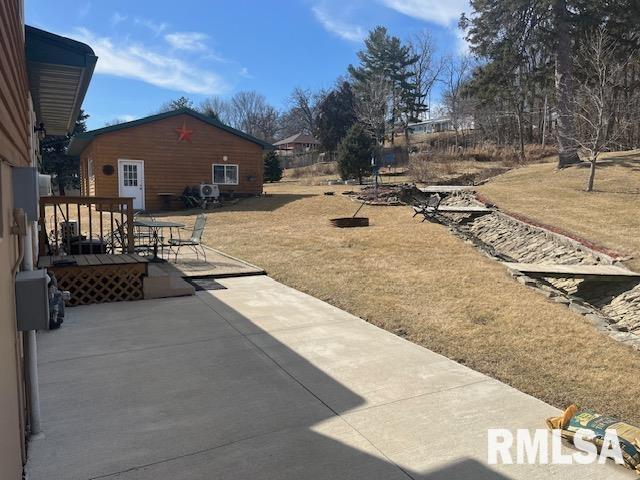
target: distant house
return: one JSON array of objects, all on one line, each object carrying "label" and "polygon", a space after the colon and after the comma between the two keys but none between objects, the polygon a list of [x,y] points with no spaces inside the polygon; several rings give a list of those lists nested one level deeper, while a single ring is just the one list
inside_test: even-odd
[{"label": "distant house", "polygon": [[156,210],[162,208],[165,194],[172,194],[174,199],[178,198],[187,186],[196,186],[202,183],[217,184],[221,193],[231,193],[242,196],[260,195],[263,188],[263,150],[272,146],[252,136],[223,124],[207,116],[187,108],[176,110],[79,134],[72,139],[68,153],[80,157],[81,187],[83,195],[107,197],[120,196],[134,198],[134,208]]},{"label": "distant house", "polygon": [[[410,134],[427,134],[451,131],[455,131],[453,119],[446,117],[441,117],[439,118],[430,119],[420,122],[409,124],[407,128]],[[470,130],[474,129],[474,121],[473,117],[468,115],[463,117],[460,121],[459,129]]]},{"label": "distant house", "polygon": [[308,152],[317,149],[320,144],[320,142],[311,135],[303,133],[299,133],[288,137],[273,144],[276,149],[281,153],[286,155],[287,154]]}]

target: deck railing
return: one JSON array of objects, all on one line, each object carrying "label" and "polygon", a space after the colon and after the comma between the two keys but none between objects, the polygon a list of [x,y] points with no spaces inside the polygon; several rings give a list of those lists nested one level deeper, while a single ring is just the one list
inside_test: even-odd
[{"label": "deck railing", "polygon": [[40,255],[80,253],[84,254],[105,253],[133,253],[135,241],[133,220],[134,220],[133,198],[127,197],[60,196],[40,197],[40,224],[39,247]]}]

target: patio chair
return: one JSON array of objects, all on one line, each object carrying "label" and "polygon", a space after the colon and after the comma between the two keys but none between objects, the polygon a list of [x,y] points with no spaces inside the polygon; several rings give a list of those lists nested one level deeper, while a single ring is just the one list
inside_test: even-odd
[{"label": "patio chair", "polygon": [[[150,228],[135,226],[134,229],[134,237],[137,244],[148,245],[153,238],[153,233]],[[134,221],[142,218],[154,221],[156,220],[154,216],[148,212],[143,210],[139,210],[134,213]],[[159,239],[162,244],[164,242],[164,238],[160,235]]]},{"label": "patio chair", "polygon": [[126,245],[125,239],[126,235],[123,225],[117,220],[115,220],[115,228],[105,239],[107,247],[107,251],[110,251],[111,254],[116,254],[116,250],[119,249],[124,252]]},{"label": "patio chair", "polygon": [[169,256],[175,247],[175,260],[177,263],[178,254],[181,247],[189,247],[196,253],[196,257],[199,261],[199,255],[201,252],[206,263],[206,252],[201,242],[201,238],[204,231],[206,220],[206,216],[203,214],[199,214],[196,218],[194,226],[189,239],[173,238],[169,239]]},{"label": "patio chair", "polygon": [[[106,237],[105,242],[108,251],[115,255],[117,250],[124,254],[127,250],[128,247],[127,242],[127,237],[124,225],[117,220],[114,219],[115,227],[112,233]],[[134,244],[134,253],[149,253],[149,245],[138,245]]]},{"label": "patio chair", "polygon": [[416,205],[413,206],[414,212],[413,218],[417,215],[423,215],[423,222],[428,219],[433,219],[436,215],[442,199],[439,194],[435,194],[430,196],[424,204]]}]

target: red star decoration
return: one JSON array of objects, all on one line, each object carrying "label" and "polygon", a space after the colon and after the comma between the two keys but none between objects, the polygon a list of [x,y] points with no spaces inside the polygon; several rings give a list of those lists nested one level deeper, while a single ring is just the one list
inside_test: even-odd
[{"label": "red star decoration", "polygon": [[183,122],[182,128],[178,128],[175,130],[179,133],[178,142],[180,142],[184,140],[191,142],[191,137],[194,131],[192,130],[187,129],[186,125],[187,124]]}]

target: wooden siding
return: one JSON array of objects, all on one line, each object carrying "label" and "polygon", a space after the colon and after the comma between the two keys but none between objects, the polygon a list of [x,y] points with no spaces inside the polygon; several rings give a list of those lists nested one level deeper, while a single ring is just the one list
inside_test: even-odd
[{"label": "wooden siding", "polygon": [[13,223],[12,167],[28,165],[30,160],[29,117],[28,87],[24,43],[22,1],[16,0],[0,1],[0,223],[0,353],[0,479],[17,480],[22,479],[22,464],[26,459],[25,436],[26,411],[24,381],[24,357],[22,333],[16,331],[15,304],[15,286],[12,268],[18,259],[17,241],[10,231],[10,227]]},{"label": "wooden siding", "polygon": [[16,1],[1,1],[0,6],[0,156],[6,161],[13,165],[29,165],[28,111],[28,85],[24,44],[24,35],[22,17],[22,2]]},{"label": "wooden siding", "polygon": [[[158,193],[170,192],[179,197],[186,186],[196,186],[203,182],[212,184],[212,164],[238,165],[238,185],[220,185],[220,191],[243,195],[259,195],[263,188],[263,150],[261,146],[184,114],[97,136],[81,154],[83,179],[82,183],[88,191],[100,196],[118,196],[118,160],[143,160],[145,181],[145,209],[158,211],[163,205]],[[87,160],[93,157],[95,184],[91,190],[87,178]],[[193,131],[191,141],[178,141],[179,133],[175,130],[183,127]],[[115,171],[113,175],[104,175],[103,170],[104,165],[112,165]],[[226,155],[227,161],[222,160]]]}]

